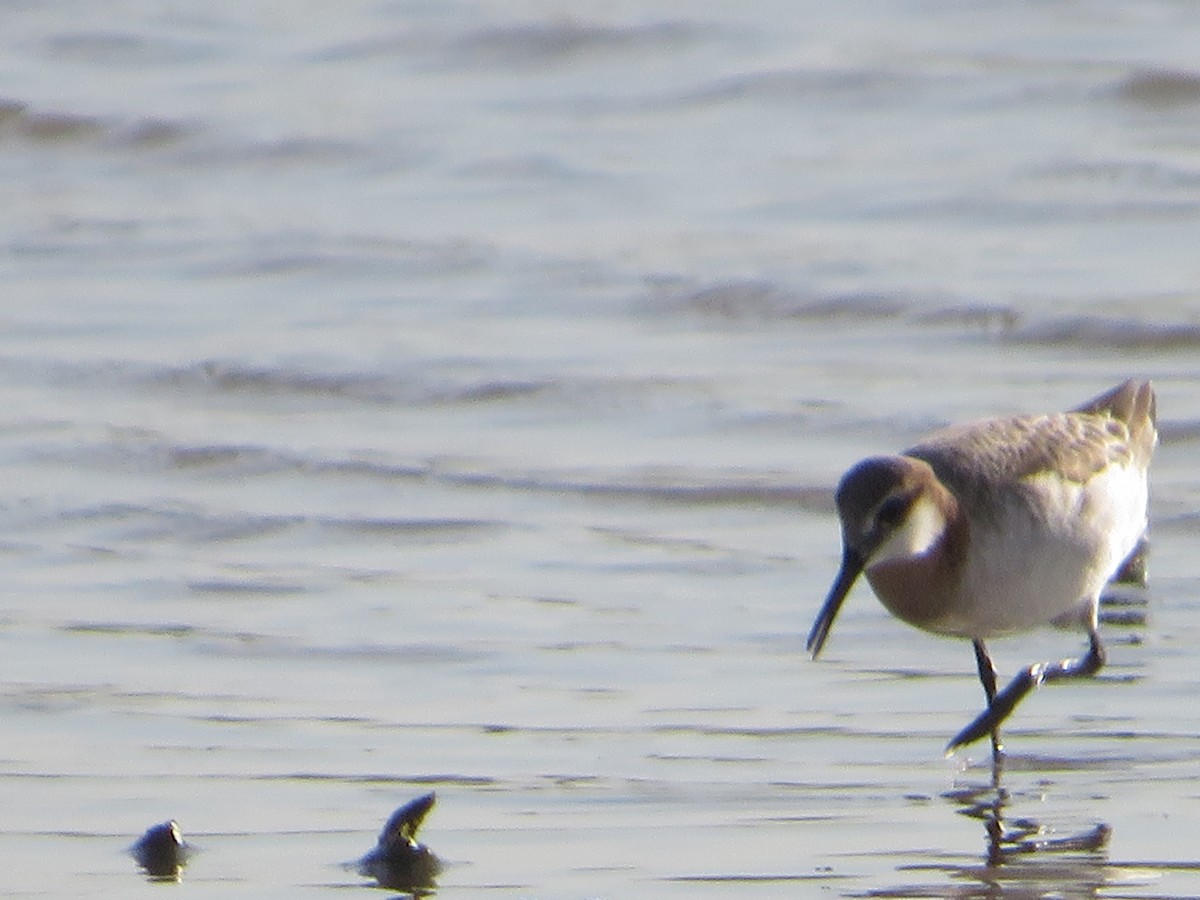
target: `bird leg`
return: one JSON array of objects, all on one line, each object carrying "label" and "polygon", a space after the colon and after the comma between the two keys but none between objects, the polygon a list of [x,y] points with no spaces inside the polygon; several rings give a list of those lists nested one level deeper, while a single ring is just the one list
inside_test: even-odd
[{"label": "bird leg", "polygon": [[[993,733],[993,741],[997,740],[999,726],[1027,694],[1043,682],[1094,675],[1105,664],[1106,654],[1094,625],[1089,627],[1090,650],[1083,657],[1034,664],[1021,671],[1003,691],[995,695],[984,712],[952,739],[947,748],[948,754],[965,745],[971,743],[989,733]],[[980,677],[987,692],[988,681],[980,655],[981,643],[976,641],[977,659],[980,663]],[[994,669],[992,679],[994,685]]]},{"label": "bird leg", "polygon": [[[994,703],[997,691],[996,671],[993,663],[982,640],[975,639],[973,642],[979,677],[985,692],[988,708]],[[991,739],[994,767],[998,768],[1003,752],[997,721],[991,731]]]}]

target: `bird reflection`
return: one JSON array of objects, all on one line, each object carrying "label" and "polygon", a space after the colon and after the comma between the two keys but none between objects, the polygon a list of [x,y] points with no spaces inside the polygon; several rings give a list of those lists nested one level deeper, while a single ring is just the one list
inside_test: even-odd
[{"label": "bird reflection", "polygon": [[1007,789],[1000,787],[971,788],[946,794],[947,799],[963,804],[958,811],[963,815],[983,821],[986,835],[986,861],[989,866],[1003,866],[1024,855],[1041,852],[1086,853],[1100,853],[1106,846],[1111,830],[1107,824],[1099,823],[1078,834],[1058,837],[1047,837],[1045,826],[1037,820],[1025,817],[1006,818],[1005,809],[1009,802]]},{"label": "bird reflection", "polygon": [[442,868],[440,862],[428,847],[415,840],[417,833],[424,819],[435,803],[435,794],[430,792],[398,808],[387,821],[379,837],[376,847],[358,861],[357,868],[360,874],[374,878],[380,887],[403,891],[417,897],[430,895],[436,888],[436,877]]},{"label": "bird reflection", "polygon": [[1107,845],[1112,830],[1106,823],[1098,823],[1075,834],[1055,835],[1041,822],[1033,818],[1007,815],[1010,793],[1001,784],[994,783],[948,792],[944,797],[956,805],[960,814],[982,821],[984,826],[985,848],[982,864],[948,867],[948,873],[958,881],[974,881],[975,887],[966,893],[956,892],[954,897],[1044,897],[1047,892],[1066,891],[1073,897],[1095,897],[1106,882]]}]

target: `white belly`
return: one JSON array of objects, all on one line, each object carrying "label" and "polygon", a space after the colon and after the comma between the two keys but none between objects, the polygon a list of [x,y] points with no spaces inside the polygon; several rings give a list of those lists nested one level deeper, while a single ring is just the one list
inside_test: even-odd
[{"label": "white belly", "polygon": [[1113,465],[1081,486],[1044,474],[1025,481],[1022,488],[1033,502],[1023,502],[1011,495],[1000,513],[984,522],[973,521],[969,549],[958,599],[930,629],[971,638],[984,638],[1050,624],[1094,624],[1099,594],[1134,548],[1146,528],[1147,489],[1144,472]]}]

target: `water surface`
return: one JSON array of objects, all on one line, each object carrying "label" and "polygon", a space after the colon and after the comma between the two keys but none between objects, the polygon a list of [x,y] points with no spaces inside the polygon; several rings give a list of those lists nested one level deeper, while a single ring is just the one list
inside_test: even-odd
[{"label": "water surface", "polygon": [[[421,834],[446,863],[441,895],[566,898],[631,896],[1184,897],[1200,894],[1197,851],[1197,518],[1200,178],[1200,13],[1189,4],[866,4],[546,3],[17,4],[1,12],[0,313],[0,545],[7,588],[0,618],[4,895],[126,897],[151,889],[124,851],[149,825],[174,817],[197,850],[179,888],[211,896],[339,896],[369,888],[342,864],[366,853],[393,808],[432,788],[440,797]],[[848,464],[961,418],[1072,406],[1132,375],[1156,380],[1164,439],[1155,464],[1151,578],[1104,626],[1111,664],[1095,682],[1042,690],[1023,705],[1006,734],[1012,756],[997,792],[979,747],[946,761],[940,751],[982,702],[969,648],[904,628],[859,588],[818,664],[805,659],[802,642],[838,561],[831,488]],[[996,643],[1000,672],[1081,649],[1078,635],[1046,633]]]}]

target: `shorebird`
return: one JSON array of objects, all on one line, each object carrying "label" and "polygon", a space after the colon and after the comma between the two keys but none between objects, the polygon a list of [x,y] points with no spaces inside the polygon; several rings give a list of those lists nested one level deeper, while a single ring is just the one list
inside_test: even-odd
[{"label": "shorebird", "polygon": [[[988,707],[947,744],[947,754],[990,734],[995,765],[1003,758],[999,727],[1023,698],[1043,682],[1094,675],[1106,663],[1097,623],[1099,594],[1139,544],[1147,528],[1147,471],[1156,442],[1155,397],[1150,383],[1131,380],[1069,412],[988,420],[946,428],[899,455],[867,458],[850,469],[841,480],[835,496],[842,529],[843,551],[840,569],[808,636],[807,647],[815,660],[848,593],[863,572],[882,605],[901,620],[929,632],[971,639]],[[1090,643],[1082,657],[1031,664],[997,693],[997,673],[984,642],[990,638],[1047,625],[1085,629]]]}]

